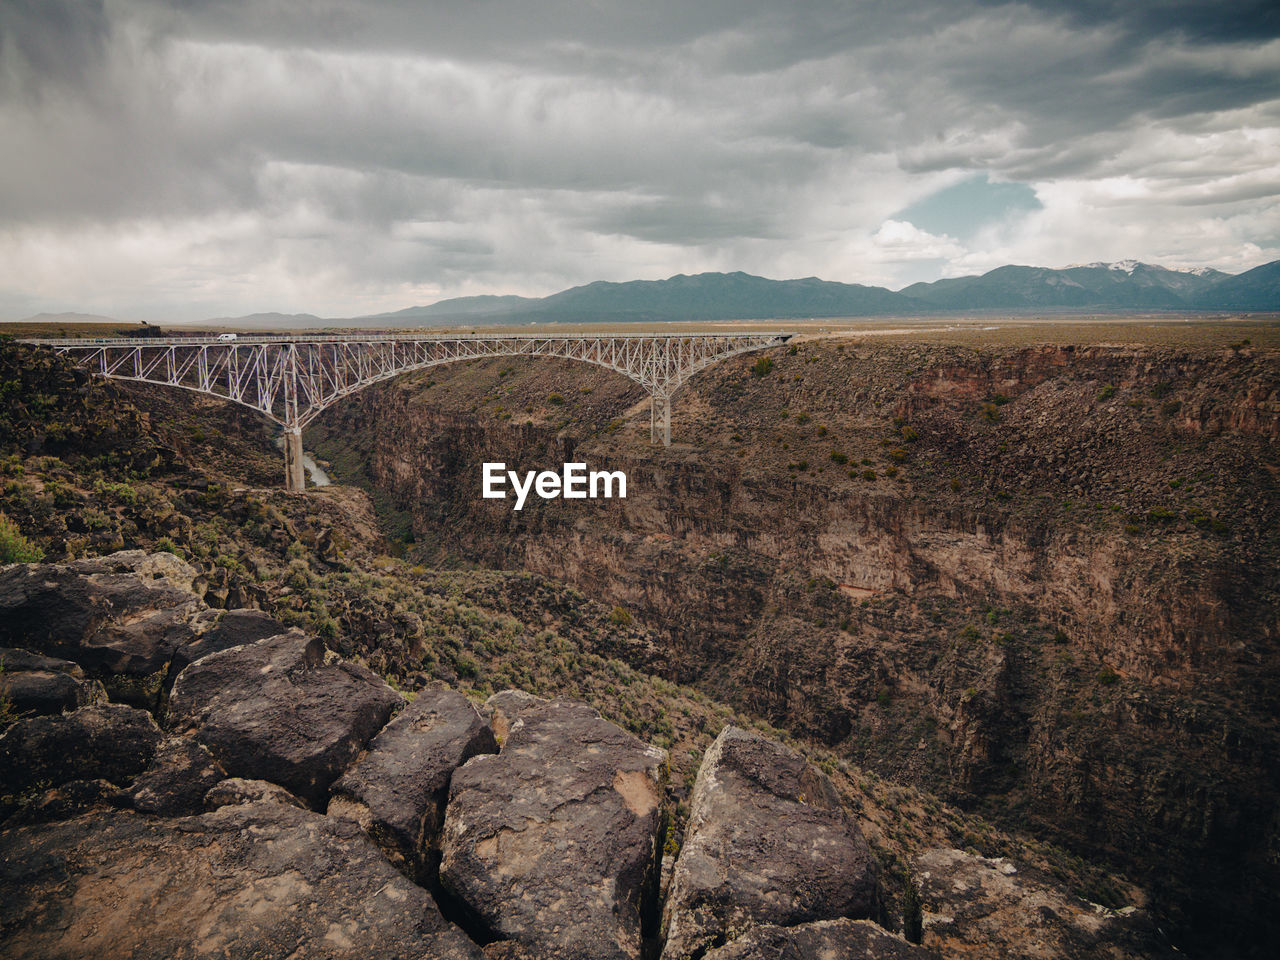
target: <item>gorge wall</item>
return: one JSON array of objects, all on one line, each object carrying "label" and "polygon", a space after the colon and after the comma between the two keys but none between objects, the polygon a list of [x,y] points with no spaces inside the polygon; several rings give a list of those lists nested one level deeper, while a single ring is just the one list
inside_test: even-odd
[{"label": "gorge wall", "polygon": [[[677,397],[671,449],[649,447],[645,394],[614,374],[555,362],[477,362],[430,370],[365,392],[326,414],[306,438],[344,477],[368,484],[408,520],[421,559],[523,568],[570,582],[589,596],[613,604],[620,633],[635,620],[664,639],[630,651],[640,666],[695,685],[887,776],[927,787],[1013,827],[1043,832],[1088,854],[1106,856],[1155,886],[1163,913],[1188,937],[1273,923],[1280,859],[1277,615],[1280,359],[1270,350],[1043,346],[981,351],[960,347],[812,341],[772,351],[770,369],[742,357],[705,371]],[[481,463],[495,460],[519,470],[553,468],[570,459],[628,474],[627,500],[530,500],[522,510],[480,496]]]}]

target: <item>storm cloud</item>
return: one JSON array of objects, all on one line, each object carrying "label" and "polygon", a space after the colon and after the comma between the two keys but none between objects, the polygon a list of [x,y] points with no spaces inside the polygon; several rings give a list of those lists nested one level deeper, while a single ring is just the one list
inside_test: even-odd
[{"label": "storm cloud", "polygon": [[1280,257],[1280,23],[1272,3],[1047,2],[673,2],[357,2],[352,0],[5,0],[0,18],[0,319],[46,310],[81,310],[155,321],[273,310],[349,316],[473,293],[547,294],[576,283],[724,269],[897,286],[1016,262],[1049,265],[1127,258],[1236,271]]}]

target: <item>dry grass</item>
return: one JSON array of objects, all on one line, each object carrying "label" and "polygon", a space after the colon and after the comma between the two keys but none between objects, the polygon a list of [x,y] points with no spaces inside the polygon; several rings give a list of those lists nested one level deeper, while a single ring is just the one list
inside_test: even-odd
[{"label": "dry grass", "polygon": [[86,338],[119,337],[135,335],[144,328],[144,324],[138,323],[110,322],[82,322],[68,323],[46,322],[2,322],[0,326],[0,336],[8,336],[19,339],[30,338]]}]

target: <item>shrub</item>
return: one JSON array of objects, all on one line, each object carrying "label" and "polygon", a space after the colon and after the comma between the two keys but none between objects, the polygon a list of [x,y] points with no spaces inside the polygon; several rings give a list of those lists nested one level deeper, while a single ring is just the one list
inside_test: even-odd
[{"label": "shrub", "polygon": [[608,619],[611,624],[627,627],[631,626],[633,622],[632,614],[624,608],[620,606],[615,606],[609,615]]},{"label": "shrub", "polygon": [[868,468],[868,469],[863,470],[861,475],[863,480],[868,481],[873,481],[877,478],[876,472],[872,469]]},{"label": "shrub", "polygon": [[895,463],[902,464],[907,458],[907,452],[904,448],[898,447],[890,450],[888,454],[889,459]]},{"label": "shrub", "polygon": [[848,463],[848,459],[847,455],[840,451],[833,450],[830,455],[830,459],[835,463],[840,465],[844,465]]},{"label": "shrub", "polygon": [[999,422],[1001,418],[1000,410],[994,403],[987,403],[982,406],[981,411],[983,418],[989,422]]},{"label": "shrub", "polygon": [[774,364],[772,358],[765,356],[761,356],[755,362],[752,371],[753,375],[757,377],[762,377],[767,375],[773,370]]},{"label": "shrub", "polygon": [[1104,666],[1099,672],[1097,678],[1100,685],[1109,686],[1116,684],[1120,679],[1119,674],[1108,666]]},{"label": "shrub", "polygon": [[24,536],[12,520],[0,513],[0,564],[20,562],[29,563],[42,561],[44,555],[43,551]]},{"label": "shrub", "polygon": [[91,531],[105,529],[111,526],[110,520],[103,512],[93,509],[86,509],[81,515],[81,519],[86,529]]},{"label": "shrub", "polygon": [[918,432],[909,426],[903,426],[900,430],[900,432],[902,439],[905,443],[911,443],[918,440]]},{"label": "shrub", "polygon": [[547,398],[547,402],[552,405],[560,405],[564,403],[564,397],[558,393],[550,393]]},{"label": "shrub", "polygon": [[1114,385],[1108,384],[1102,388],[1097,397],[1098,401],[1105,401],[1115,396],[1117,389]]},{"label": "shrub", "polygon": [[95,492],[100,496],[110,497],[127,504],[134,504],[137,500],[137,493],[134,488],[127,483],[115,483],[102,480],[97,480],[94,485]]},{"label": "shrub", "polygon": [[798,346],[794,344],[789,346],[788,353],[789,356],[793,356],[797,355],[798,351]]}]

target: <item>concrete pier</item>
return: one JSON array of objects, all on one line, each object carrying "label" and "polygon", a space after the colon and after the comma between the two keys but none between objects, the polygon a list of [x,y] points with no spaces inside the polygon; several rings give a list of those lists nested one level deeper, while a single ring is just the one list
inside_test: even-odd
[{"label": "concrete pier", "polygon": [[285,489],[290,492],[305,492],[306,488],[305,470],[303,460],[303,448],[300,428],[286,428],[284,432],[285,478]]}]

